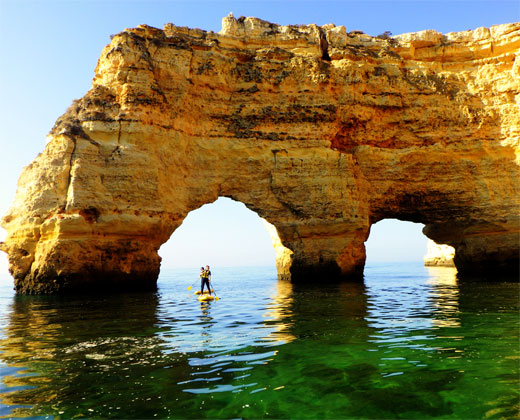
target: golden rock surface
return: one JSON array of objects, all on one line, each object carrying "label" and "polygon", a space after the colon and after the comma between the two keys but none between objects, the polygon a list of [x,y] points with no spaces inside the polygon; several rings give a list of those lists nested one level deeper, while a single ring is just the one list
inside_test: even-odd
[{"label": "golden rock surface", "polygon": [[440,245],[431,240],[427,240],[427,253],[424,257],[424,265],[427,267],[455,267],[454,260],[455,253],[455,249],[448,245]]},{"label": "golden rock surface", "polygon": [[144,25],[118,33],[100,55],[91,90],[56,121],[43,152],[21,174],[14,203],[1,222],[9,233],[1,248],[8,253],[16,290],[21,293],[49,293],[77,289],[154,288],[161,263],[157,251],[191,211],[224,195],[244,204],[272,224],[280,277],[322,282],[332,278],[360,276],[365,263],[365,243],[372,224],[386,217],[425,223],[424,233],[438,243],[449,244],[456,249],[455,263],[461,275],[474,272],[510,273],[518,270],[519,247],[520,81],[520,23],[513,23],[444,35],[432,30],[394,36],[373,37],[332,25],[281,26],[257,19],[227,16],[219,34],[167,24],[162,30]]}]

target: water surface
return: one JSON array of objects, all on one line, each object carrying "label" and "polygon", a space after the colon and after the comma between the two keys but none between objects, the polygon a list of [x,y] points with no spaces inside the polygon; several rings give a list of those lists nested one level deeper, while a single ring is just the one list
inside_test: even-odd
[{"label": "water surface", "polygon": [[429,269],[409,263],[368,265],[364,284],[341,284],[333,286],[299,286],[277,281],[274,268],[211,268],[219,301],[200,303],[187,288],[198,275],[197,270],[164,270],[156,293],[76,297],[15,296],[6,280],[0,290],[0,417],[175,418],[447,418],[462,419],[519,418],[519,284],[458,282],[453,268]]}]

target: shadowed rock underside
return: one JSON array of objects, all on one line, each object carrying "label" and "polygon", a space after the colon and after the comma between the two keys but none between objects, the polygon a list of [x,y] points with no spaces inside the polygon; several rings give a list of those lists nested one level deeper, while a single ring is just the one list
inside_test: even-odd
[{"label": "shadowed rock underside", "polygon": [[391,37],[373,37],[332,25],[281,26],[257,19],[227,17],[219,34],[167,24],[162,30],[143,25],[117,34],[101,54],[90,91],[68,109],[51,130],[44,150],[21,174],[14,203],[1,222],[9,233],[1,248],[8,253],[16,290],[21,293],[50,293],[81,289],[154,289],[160,266],[159,247],[170,237],[189,212],[222,196],[238,200],[266,220],[274,241],[279,277],[322,282],[339,278],[361,278],[365,260],[365,245],[372,223],[389,218],[425,223],[424,233],[435,242],[454,246],[458,274],[519,275],[519,227],[520,43],[520,24],[508,24],[444,35],[431,30]]}]

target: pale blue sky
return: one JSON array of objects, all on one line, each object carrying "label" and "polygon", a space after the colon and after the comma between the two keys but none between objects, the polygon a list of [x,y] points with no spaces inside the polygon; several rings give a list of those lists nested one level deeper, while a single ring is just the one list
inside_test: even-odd
[{"label": "pale blue sky", "polygon": [[[275,257],[270,238],[260,218],[242,204],[227,198],[221,198],[216,202],[202,207],[190,213],[183,223],[174,233],[168,242],[164,244],[159,253],[163,258],[162,266],[167,267],[196,267],[203,264],[229,266],[238,266],[249,265],[253,266],[274,265]],[[421,232],[423,225],[393,220],[384,220],[373,225],[367,245],[367,261],[421,261],[426,251],[426,238]]]},{"label": "pale blue sky", "polygon": [[[390,30],[393,34],[431,29],[446,33],[520,20],[519,1],[513,1],[310,1],[198,1],[78,0],[46,1],[0,0],[0,144],[2,152],[0,156],[0,214],[4,215],[13,199],[19,173],[44,147],[46,134],[74,99],[83,96],[89,89],[97,59],[102,49],[110,40],[110,35],[142,23],[161,28],[166,23],[219,31],[222,18],[232,11],[235,16],[254,16],[281,24],[316,23],[320,25],[331,22],[346,26],[347,30],[361,30],[373,36]],[[209,251],[215,260],[229,266],[228,256],[240,256],[229,261],[258,264],[270,263],[273,251],[264,247],[266,235],[260,222],[255,225],[240,205],[234,206],[225,203],[209,213],[209,207],[192,214],[165,247],[165,265],[170,266],[186,262],[199,252],[192,241],[200,238],[195,232],[212,213],[216,220],[209,224],[216,242]],[[425,240],[417,228],[397,226],[393,223],[384,222],[373,227],[368,254],[372,260],[389,259],[390,251],[383,238],[390,241],[392,251],[403,250],[392,259],[419,259],[424,254]],[[245,247],[242,240],[223,239],[246,231],[249,244],[257,242],[258,246]],[[6,272],[5,257],[0,252],[0,270]],[[177,249],[174,243],[177,236],[183,238]],[[228,226],[223,230],[217,230],[216,226]],[[1,230],[0,241],[6,236]]]}]

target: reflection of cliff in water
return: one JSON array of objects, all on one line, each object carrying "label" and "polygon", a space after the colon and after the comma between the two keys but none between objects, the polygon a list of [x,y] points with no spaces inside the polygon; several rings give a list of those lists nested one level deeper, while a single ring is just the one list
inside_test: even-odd
[{"label": "reflection of cliff in water", "polygon": [[352,340],[359,341],[358,332],[366,329],[367,301],[366,286],[362,283],[352,283],[346,282],[328,286],[308,284],[293,285],[292,301],[289,307],[291,314],[291,333],[297,338],[315,338],[325,339],[330,338],[336,340],[340,337],[342,342],[348,343]]},{"label": "reflection of cliff in water", "polygon": [[[185,290],[161,288],[160,294],[132,294],[90,298],[14,296],[0,349],[6,389],[0,396],[1,405],[11,407],[0,415],[14,416],[61,415],[65,417],[176,418],[268,418],[305,417],[395,418],[407,412],[410,418],[464,418],[462,408],[487,404],[501,416],[511,419],[510,408],[514,406],[518,368],[515,350],[507,349],[519,334],[511,328],[518,323],[518,285],[458,282],[452,269],[440,268],[396,274],[383,269],[367,278],[365,284],[347,283],[328,286],[299,285],[256,279],[246,293],[236,285],[245,284],[242,277],[219,289],[221,301],[202,304]],[[474,403],[476,394],[486,403]]]},{"label": "reflection of cliff in water", "polygon": [[2,371],[5,393],[0,393],[0,400],[10,411],[0,411],[0,415],[15,416],[62,415],[66,417],[124,417],[128,418],[173,417],[199,417],[203,402],[192,393],[215,389],[215,385],[223,384],[224,389],[234,390],[249,387],[240,374],[250,362],[253,367],[267,362],[276,351],[271,349],[295,339],[288,329],[292,315],[289,307],[292,292],[290,283],[279,282],[269,299],[242,300],[248,296],[239,292],[236,303],[230,294],[222,302],[199,303],[194,296],[184,294],[131,294],[87,297],[15,296],[8,310],[8,324],[3,333],[5,338],[0,341],[0,359],[7,367]]},{"label": "reflection of cliff in water", "polygon": [[520,291],[518,282],[511,282],[511,277],[497,277],[486,282],[481,278],[458,278],[454,269],[446,268],[437,268],[428,270],[435,282],[437,303],[441,309],[435,313],[436,324],[439,328],[437,335],[447,344],[441,349],[445,354],[445,361],[461,360],[461,371],[465,373],[462,384],[468,395],[478,395],[479,391],[484,390],[485,395],[480,395],[485,401],[486,410],[480,418],[518,418],[520,410],[518,395],[519,363],[518,344],[520,339],[518,326],[520,306]]},{"label": "reflection of cliff in water", "polygon": [[125,295],[99,296],[90,298],[21,296],[14,297],[9,322],[4,332],[5,338],[0,341],[0,358],[7,367],[8,374],[4,377],[5,393],[0,394],[0,403],[15,408],[9,416],[30,416],[50,414],[63,414],[67,417],[79,416],[84,417],[148,417],[150,410],[160,412],[164,404],[157,398],[156,387],[164,385],[165,373],[168,372],[168,382],[186,376],[189,369],[186,356],[177,352],[174,357],[165,358],[162,349],[163,342],[156,334],[161,330],[157,326],[156,310],[158,299],[157,294],[129,294]]},{"label": "reflection of cliff in water", "polygon": [[[212,403],[226,408],[227,412],[251,418],[289,418],[300,415],[302,408],[309,415],[319,418],[331,408],[325,400],[331,398],[343,402],[347,401],[342,394],[353,391],[360,373],[370,377],[371,371],[366,362],[369,337],[372,330],[368,328],[365,318],[367,311],[365,285],[357,283],[349,283],[321,286],[306,284],[295,284],[279,280],[264,314],[264,327],[269,333],[264,339],[268,347],[249,348],[228,360],[233,360],[230,371],[235,370],[235,377],[228,382],[233,385],[227,388],[217,382],[213,386],[206,384],[191,384],[189,392],[201,393],[198,397],[201,401],[211,393]],[[224,392],[211,392],[228,389],[233,393],[231,397]],[[214,417],[222,417],[222,413],[216,412]],[[221,357],[225,364],[227,358]]]},{"label": "reflection of cliff in water", "polygon": [[429,277],[426,283],[432,287],[429,293],[433,312],[432,321],[434,326],[441,327],[460,327],[459,288],[457,280],[457,269],[454,267],[426,267]]},{"label": "reflection of cliff in water", "polygon": [[276,284],[276,291],[271,297],[271,301],[267,307],[264,316],[266,326],[272,326],[273,328],[264,339],[266,342],[270,342],[274,344],[287,343],[292,342],[296,337],[291,333],[292,317],[292,312],[291,307],[293,300],[293,284],[287,280],[278,280]]}]

